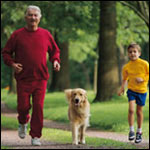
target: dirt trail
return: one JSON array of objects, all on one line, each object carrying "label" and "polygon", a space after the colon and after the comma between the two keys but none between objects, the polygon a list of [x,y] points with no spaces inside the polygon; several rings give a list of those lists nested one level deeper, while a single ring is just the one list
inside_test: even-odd
[{"label": "dirt trail", "polygon": [[[75,146],[71,144],[65,144],[55,143],[48,141],[42,140],[41,138],[42,146],[38,147],[36,147],[30,146],[31,140],[31,139],[29,135],[23,140],[18,137],[18,135],[17,131],[7,130],[2,130],[1,133],[1,144],[6,146],[10,146],[16,149],[38,149],[38,148],[42,149],[93,149],[93,147],[91,147],[84,145]],[[89,129],[88,129],[86,133],[87,136],[92,137],[103,138],[110,139],[123,142],[129,143],[127,139],[127,135],[120,134],[112,132],[105,132],[97,130]],[[44,120],[44,127],[60,129],[65,130],[70,130],[70,126],[63,123],[59,123],[54,121],[47,120]],[[11,110],[9,110],[2,102],[1,107],[2,114],[5,116],[18,118],[17,117],[17,113]],[[148,138],[146,141],[144,138],[143,142],[138,144],[138,147],[144,147],[149,148],[149,142]],[[133,144],[135,143],[133,141],[132,144],[137,146],[137,144]],[[102,148],[99,149],[109,149],[111,148],[106,148]]]},{"label": "dirt trail", "polygon": [[42,146],[31,146],[31,138],[28,134],[25,139],[21,139],[18,137],[18,133],[17,131],[7,130],[2,130],[1,133],[1,143],[3,146],[7,146],[12,148],[15,149],[95,149],[92,147],[84,145],[80,145],[76,146],[69,143],[68,144],[64,144],[56,143],[48,141],[41,139]]}]

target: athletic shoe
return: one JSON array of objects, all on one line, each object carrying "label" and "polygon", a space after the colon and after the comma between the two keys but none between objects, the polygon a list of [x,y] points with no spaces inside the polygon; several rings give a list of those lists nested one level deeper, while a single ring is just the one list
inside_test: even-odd
[{"label": "athletic shoe", "polygon": [[41,146],[41,143],[39,138],[35,137],[31,139],[31,144],[34,146]]},{"label": "athletic shoe", "polygon": [[142,133],[137,132],[136,135],[135,143],[140,143],[142,140]]},{"label": "athletic shoe", "polygon": [[132,131],[130,131],[129,134],[129,138],[130,142],[132,139],[133,141],[135,137],[135,133]]},{"label": "athletic shoe", "polygon": [[26,135],[27,129],[27,124],[19,124],[18,132],[18,136],[22,139],[24,139]]}]

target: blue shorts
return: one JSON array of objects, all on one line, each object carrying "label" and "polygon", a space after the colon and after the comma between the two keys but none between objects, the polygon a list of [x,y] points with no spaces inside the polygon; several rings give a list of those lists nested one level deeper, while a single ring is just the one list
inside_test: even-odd
[{"label": "blue shorts", "polygon": [[128,97],[128,101],[136,100],[136,104],[142,106],[144,106],[145,105],[147,93],[139,93],[132,91],[128,89],[127,94]]}]

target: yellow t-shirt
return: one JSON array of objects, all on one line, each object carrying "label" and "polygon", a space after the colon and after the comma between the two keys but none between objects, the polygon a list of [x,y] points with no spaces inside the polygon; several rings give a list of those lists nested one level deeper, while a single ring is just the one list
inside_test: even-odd
[{"label": "yellow t-shirt", "polygon": [[[149,77],[149,63],[146,61],[140,58],[138,58],[138,59],[134,61],[130,61],[124,66],[122,71],[123,79],[124,80],[128,80],[128,89],[129,89],[135,92],[141,93],[145,93],[147,92],[147,88]],[[136,78],[139,77],[143,79],[144,81],[145,82],[138,83],[136,82]]]}]

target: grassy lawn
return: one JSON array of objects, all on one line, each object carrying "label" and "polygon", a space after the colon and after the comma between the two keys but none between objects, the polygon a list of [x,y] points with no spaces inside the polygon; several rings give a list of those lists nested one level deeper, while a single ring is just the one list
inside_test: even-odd
[{"label": "grassy lawn", "polygon": [[[116,148],[120,147],[122,149],[135,149],[137,148],[133,145],[132,145],[125,143],[112,140],[100,138],[96,138],[86,137],[86,144],[90,145],[88,146],[101,147],[105,147],[103,146],[107,147]],[[72,137],[71,132],[67,131],[60,130],[56,129],[52,129],[44,128],[43,133],[43,134],[44,139],[50,140],[54,142],[63,143],[71,143],[72,141]],[[51,134],[46,134],[49,133]]]},{"label": "grassy lawn", "polygon": [[[91,104],[91,114],[90,123],[91,127],[89,128],[94,128],[106,131],[120,132],[128,135],[128,130],[129,130],[127,118],[128,110],[128,101],[126,95],[121,97],[115,96],[109,102],[93,103],[92,102],[95,97],[94,93],[92,91],[88,91],[88,98]],[[62,92],[55,92],[53,93],[47,93],[45,98],[44,109],[44,117],[45,119],[56,120],[54,121],[69,123],[67,113],[68,109],[68,105],[65,96],[66,95]],[[149,138],[149,94],[147,97],[146,105],[144,108],[144,114],[143,133],[143,137],[145,138]],[[16,109],[16,95],[10,94],[12,95],[7,95],[7,90],[2,89],[1,92],[1,99],[6,102],[7,105],[12,109]],[[136,116],[135,118],[135,130],[136,128]]]},{"label": "grassy lawn", "polygon": [[[42,134],[42,139],[51,141],[52,142],[60,143],[64,144],[68,143],[72,143],[72,136],[70,131],[66,131],[58,129],[44,128],[43,127]],[[86,144],[87,142],[88,146],[99,147],[106,147],[106,148],[110,147],[114,149],[114,148],[119,149],[117,148],[124,149],[137,149],[137,147],[133,145],[131,145],[127,143],[117,141],[106,139],[100,138],[96,138],[86,137]],[[8,129],[17,130],[18,128],[18,123],[17,119],[9,117],[4,117],[6,116],[1,115],[1,126]],[[3,146],[0,148],[5,149],[11,149],[11,147],[7,147]],[[28,128],[28,133],[29,131],[29,126]]]},{"label": "grassy lawn", "polygon": [[1,149],[12,149],[12,148],[4,146],[1,146]]}]

